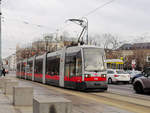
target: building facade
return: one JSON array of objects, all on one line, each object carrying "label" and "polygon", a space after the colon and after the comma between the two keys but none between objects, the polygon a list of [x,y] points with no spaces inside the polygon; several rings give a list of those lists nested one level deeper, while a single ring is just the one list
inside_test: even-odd
[{"label": "building facade", "polygon": [[6,70],[11,71],[15,71],[16,69],[16,54],[13,54],[3,59],[3,66]]},{"label": "building facade", "polygon": [[[124,68],[126,69],[130,69],[135,68],[135,69],[139,70],[143,70],[145,66],[146,67],[150,66],[150,43],[136,43],[132,44],[126,44],[122,45],[119,49],[112,51],[110,52],[112,53],[106,53],[108,54],[107,56],[114,58],[118,58],[123,57],[124,63]],[[132,62],[135,61],[135,63],[134,68],[132,63]]]}]

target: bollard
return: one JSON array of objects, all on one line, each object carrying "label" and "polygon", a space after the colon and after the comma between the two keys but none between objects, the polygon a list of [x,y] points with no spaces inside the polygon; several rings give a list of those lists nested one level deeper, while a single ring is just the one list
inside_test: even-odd
[{"label": "bollard", "polygon": [[13,87],[18,86],[18,81],[9,81],[5,82],[5,89],[4,94],[8,95],[12,95],[13,93]]},{"label": "bollard", "polygon": [[53,97],[47,96],[37,96],[39,97],[34,97],[33,102],[33,113],[71,113],[72,109],[72,105],[71,101],[64,98]]},{"label": "bollard", "polygon": [[11,81],[11,79],[1,78],[0,79],[0,87],[3,93],[4,93],[5,85],[5,83]]},{"label": "bollard", "polygon": [[16,106],[29,106],[33,105],[33,88],[31,87],[23,87],[15,86],[17,87],[13,87],[13,104]]}]

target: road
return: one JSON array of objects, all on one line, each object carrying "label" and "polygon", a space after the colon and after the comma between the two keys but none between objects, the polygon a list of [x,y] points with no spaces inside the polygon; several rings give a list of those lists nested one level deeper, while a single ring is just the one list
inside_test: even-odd
[{"label": "road", "polygon": [[108,87],[108,92],[116,94],[118,94],[126,96],[135,97],[139,98],[146,99],[150,100],[150,94],[136,94],[134,90],[133,91],[133,87],[132,84],[113,84],[108,86],[109,88]]}]

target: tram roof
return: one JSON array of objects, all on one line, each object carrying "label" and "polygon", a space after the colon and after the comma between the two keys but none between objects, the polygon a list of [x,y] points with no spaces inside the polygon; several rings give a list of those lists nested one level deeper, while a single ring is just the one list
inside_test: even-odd
[{"label": "tram roof", "polygon": [[52,52],[47,54],[47,57],[51,56],[55,56],[59,55],[62,51],[63,50],[57,50],[59,51]]},{"label": "tram roof", "polygon": [[36,59],[43,59],[44,57],[44,53],[43,55],[37,56],[36,55]]},{"label": "tram roof", "polygon": [[77,52],[82,48],[98,48],[103,51],[104,51],[104,49],[99,47],[100,46],[96,46],[86,45],[83,45],[79,46],[74,46],[66,48],[66,52],[68,53],[72,53]]}]

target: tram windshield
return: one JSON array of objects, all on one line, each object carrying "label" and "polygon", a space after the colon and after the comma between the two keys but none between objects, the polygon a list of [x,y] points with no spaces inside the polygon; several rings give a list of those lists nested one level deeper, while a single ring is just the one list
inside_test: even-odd
[{"label": "tram windshield", "polygon": [[100,49],[90,48],[85,48],[83,49],[84,55],[84,59],[85,67],[85,71],[97,71],[95,72],[104,71],[106,69],[104,63],[104,53],[102,53]]}]

